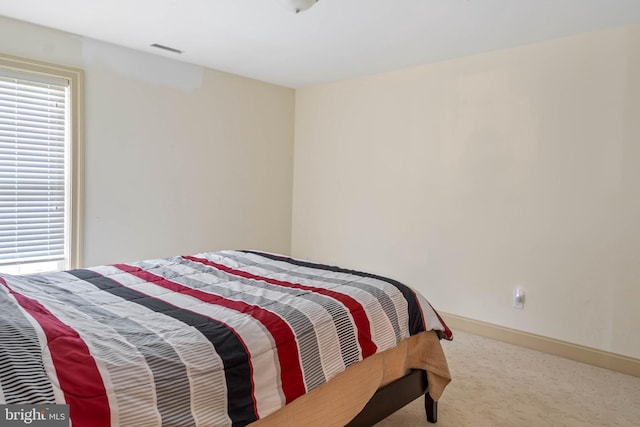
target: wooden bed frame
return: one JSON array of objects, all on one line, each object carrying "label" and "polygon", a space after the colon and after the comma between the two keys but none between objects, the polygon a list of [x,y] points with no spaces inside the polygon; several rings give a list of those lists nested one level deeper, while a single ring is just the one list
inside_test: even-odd
[{"label": "wooden bed frame", "polygon": [[370,427],[424,394],[425,402],[425,408],[427,420],[431,423],[437,423],[437,402],[432,399],[428,392],[428,384],[426,371],[415,369],[410,371],[407,375],[379,389],[373,396],[363,409],[353,420],[348,423],[346,427]]}]

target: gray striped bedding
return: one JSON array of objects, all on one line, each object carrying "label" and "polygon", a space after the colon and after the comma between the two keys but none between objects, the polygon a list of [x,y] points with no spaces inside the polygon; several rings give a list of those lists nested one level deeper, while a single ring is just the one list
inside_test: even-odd
[{"label": "gray striped bedding", "polygon": [[371,274],[302,261],[275,254],[252,251],[225,251],[23,276],[0,275],[0,404],[69,404],[72,426],[243,426],[267,416],[367,357],[391,348],[404,339],[425,330],[435,330],[441,338],[451,339],[451,332],[423,296],[399,282]]}]

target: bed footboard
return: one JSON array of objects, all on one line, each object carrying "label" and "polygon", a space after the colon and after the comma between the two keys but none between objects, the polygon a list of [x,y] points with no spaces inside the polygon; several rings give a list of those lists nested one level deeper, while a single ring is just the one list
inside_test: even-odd
[{"label": "bed footboard", "polygon": [[346,427],[369,427],[380,421],[417,398],[424,395],[425,401],[425,408],[427,420],[432,423],[437,423],[437,401],[434,401],[427,392],[428,384],[426,372],[422,370],[415,369],[410,371],[407,375],[379,389],[359,414],[353,420],[348,423]]}]

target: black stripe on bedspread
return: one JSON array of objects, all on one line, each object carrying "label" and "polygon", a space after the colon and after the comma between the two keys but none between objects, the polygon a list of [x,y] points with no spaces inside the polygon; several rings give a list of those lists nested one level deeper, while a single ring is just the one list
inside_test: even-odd
[{"label": "black stripe on bedspread", "polygon": [[184,397],[190,395],[189,382],[185,366],[172,346],[161,337],[142,325],[128,318],[116,315],[98,305],[92,303],[80,295],[64,289],[64,283],[47,283],[48,294],[92,318],[108,322],[109,326],[116,331],[137,349],[144,358],[153,374],[155,384],[158,410],[161,415],[164,425],[169,425],[177,427],[189,427],[195,425],[195,421],[191,413],[191,407],[189,399]]},{"label": "black stripe on bedspread", "polygon": [[223,361],[226,381],[229,406],[228,413],[233,426],[243,426],[257,419],[252,394],[252,379],[251,370],[248,360],[248,355],[242,342],[229,327],[223,323],[210,318],[173,305],[124,286],[116,281],[90,270],[69,270],[68,273],[122,299],[139,304],[149,309],[171,317],[197,329],[201,333],[210,341]]},{"label": "black stripe on bedspread", "polygon": [[[290,327],[295,331],[296,338],[299,343],[300,359],[304,376],[304,383],[308,389],[312,389],[327,381],[324,375],[317,336],[313,331],[313,324],[310,318],[303,312],[288,304],[259,295],[253,295],[248,293],[243,296],[243,301],[262,307],[267,307],[287,322]],[[191,268],[195,272],[201,272],[217,278],[224,282],[233,280],[246,286],[264,289],[271,287],[268,283],[236,277],[230,274],[200,263],[182,258],[176,259],[180,264]],[[193,288],[198,289],[228,298],[233,297],[236,291],[219,283],[208,283],[186,275],[178,279],[181,283]],[[356,349],[355,334],[352,329],[346,333],[342,334],[338,337],[352,341],[353,345],[349,347],[341,341],[341,349],[346,349],[343,353],[343,358],[347,363],[351,361],[353,351],[347,352],[350,348]],[[164,266],[154,268],[154,273],[169,278],[172,270]],[[300,295],[299,291],[293,289],[281,288],[280,292],[292,295]],[[311,300],[322,301],[324,297],[312,294],[305,297]],[[150,269],[151,265],[138,264],[145,269]],[[283,366],[280,369],[288,369],[291,367]],[[355,357],[357,362],[357,350]]]},{"label": "black stripe on bedspread", "polygon": [[395,280],[374,274],[332,266],[310,262],[263,252],[250,250],[241,250],[237,252],[249,253],[264,257],[276,261],[280,261],[299,266],[304,267],[354,275],[384,281],[394,286],[402,293],[408,304],[409,318],[409,325],[410,336],[426,330],[425,322],[414,291],[407,286]]},{"label": "black stripe on bedspread", "polygon": [[[225,280],[234,280],[247,286],[266,290],[275,289],[280,293],[299,297],[313,302],[323,307],[332,318],[336,329],[339,333],[337,334],[342,360],[346,367],[359,361],[360,350],[357,337],[357,331],[351,321],[348,309],[334,299],[325,295],[302,291],[299,289],[276,286],[265,281],[245,278],[228,273],[218,269],[212,264],[203,264],[195,260],[182,258],[191,268],[208,273]],[[316,369],[322,370],[321,362],[317,367],[304,362],[310,358],[319,359],[320,355],[312,323],[306,317],[305,330],[296,329],[298,342],[312,344],[312,347],[300,345],[303,367],[311,367],[310,371],[305,368],[305,379],[308,372],[311,376],[306,384],[309,390],[326,381],[322,372],[313,373]],[[264,302],[272,309],[279,306],[282,310],[277,312],[291,324],[296,319],[287,319],[287,313],[293,309],[289,306],[272,301],[253,301],[253,303]],[[243,299],[251,301],[254,297],[246,294]],[[225,293],[221,288],[215,291]],[[305,317],[298,318],[304,321]]]}]

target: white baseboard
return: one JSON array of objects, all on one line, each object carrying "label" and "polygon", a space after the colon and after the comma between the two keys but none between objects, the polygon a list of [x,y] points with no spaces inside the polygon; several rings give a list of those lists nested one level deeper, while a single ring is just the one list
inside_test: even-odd
[{"label": "white baseboard", "polygon": [[450,328],[457,329],[490,338],[562,357],[588,364],[635,376],[640,378],[640,359],[625,356],[563,341],[496,325],[451,314],[440,313],[444,320]]}]

